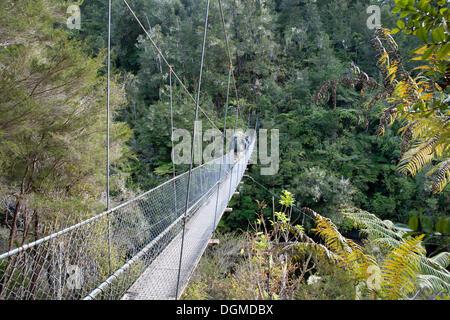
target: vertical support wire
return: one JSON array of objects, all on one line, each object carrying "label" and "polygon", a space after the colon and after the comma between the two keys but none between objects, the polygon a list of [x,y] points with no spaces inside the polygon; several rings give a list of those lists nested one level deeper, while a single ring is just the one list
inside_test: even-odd
[{"label": "vertical support wire", "polygon": [[[173,93],[172,72],[172,67],[170,67],[169,70],[169,76],[170,98],[170,107],[171,129],[171,144],[172,152],[171,152],[173,168],[173,178],[177,177],[176,176],[175,160],[174,139],[174,135],[173,137],[174,131],[173,109]],[[174,178],[173,182],[174,194],[174,219],[176,219],[177,215],[177,199],[176,186],[176,182]]]},{"label": "vertical support wire", "polygon": [[230,164],[231,168],[230,172],[230,176],[229,191],[227,201],[229,202],[231,199],[232,180],[233,174],[233,170],[234,166],[232,165],[234,162],[234,135],[232,136],[231,145],[232,143],[233,152],[230,152]]},{"label": "vertical support wire", "polygon": [[[230,63],[232,60],[230,47],[226,29],[224,16],[223,12],[223,8],[221,0],[218,0],[219,6],[219,10],[221,18],[222,26],[223,30],[225,34],[225,38],[226,42],[225,41],[227,53]],[[238,91],[237,88],[237,82],[234,74],[234,70],[232,69],[231,71],[233,80],[235,95],[236,100],[237,108],[240,108],[239,97]]]},{"label": "vertical support wire", "polygon": [[[235,160],[234,157],[236,156],[237,146],[237,138],[236,133],[237,121],[238,109],[236,106],[236,119],[233,130],[233,137],[232,141],[233,147],[232,160],[234,165]],[[233,180],[233,173],[235,170],[236,166],[233,165],[231,170],[231,174],[230,181],[229,190],[228,201],[232,200],[231,199],[231,191],[234,183]]]},{"label": "vertical support wire", "polygon": [[198,119],[199,107],[199,102],[201,89],[202,73],[204,60],[206,41],[209,11],[210,0],[207,0],[205,19],[203,39],[202,48],[200,68],[197,94],[196,105],[195,118],[193,132],[193,138],[191,144],[191,153],[190,166],[188,176],[186,198],[185,209],[184,216],[182,220],[183,227],[182,228],[182,237],[179,264],[177,282],[175,299],[178,299],[179,291],[180,280],[182,261],[184,244],[185,228],[189,203],[190,184],[191,180],[192,171],[194,154],[194,148],[196,127]]},{"label": "vertical support wire", "polygon": [[[111,65],[111,0],[108,0],[108,46],[107,69],[107,177],[106,198],[107,210],[111,209],[110,208],[110,87]],[[108,213],[107,216],[108,243],[108,254],[109,270],[109,274],[113,273],[112,272],[111,251],[111,230],[110,213]]]},{"label": "vertical support wire", "polygon": [[216,226],[217,220],[218,201],[219,199],[220,189],[222,174],[222,165],[224,161],[224,155],[226,154],[225,145],[225,137],[227,126],[228,107],[229,99],[230,87],[231,79],[232,65],[230,60],[230,62],[228,75],[227,90],[225,107],[224,124],[224,128],[222,134],[222,151],[221,160],[219,168],[219,175],[217,193],[215,208],[214,219],[212,234],[214,234]]},{"label": "vertical support wire", "polygon": [[[153,46],[156,50],[159,55],[167,66],[170,67],[170,65],[161,50],[157,45],[141,22],[136,15],[126,0],[123,0],[123,1],[134,18],[148,38]],[[196,102],[194,97],[191,94],[186,86],[181,80],[175,71],[173,71],[173,75],[178,82],[192,101]],[[200,111],[201,111],[208,121],[210,122],[212,126],[220,131],[206,112],[199,106]]]},{"label": "vertical support wire", "polygon": [[[229,41],[226,28],[224,16],[223,12],[223,8],[221,0],[218,0],[219,6],[219,10],[222,24],[222,28],[225,35],[225,40],[227,53],[231,68],[231,74],[233,78],[234,89],[236,98],[236,105],[237,103],[236,110],[237,111],[236,116],[237,117],[238,117],[238,113],[240,106],[239,101],[239,97],[237,87],[237,83],[232,66],[231,50],[230,49]],[[229,192],[228,201],[232,200],[231,199],[231,190],[233,182],[232,177],[233,179],[233,175],[234,167],[236,166],[232,166],[231,168]],[[235,129],[234,127],[234,132],[235,134],[237,123],[237,118],[236,117]],[[234,160],[233,156],[232,159]]]},{"label": "vertical support wire", "polygon": [[236,133],[236,131],[238,120],[239,112],[239,108],[236,108],[236,115],[235,124],[234,133]]},{"label": "vertical support wire", "polygon": [[[229,98],[231,79],[231,75],[234,79],[233,66],[230,53],[228,36],[226,31],[223,10],[222,5],[220,0],[219,1],[219,8],[222,24],[226,45],[229,62],[229,69],[227,87],[227,91],[225,108],[224,129],[222,133],[222,159],[220,164],[219,175],[219,180],[217,193],[215,213],[214,219],[213,232],[214,234],[217,222],[217,217],[218,201],[220,189],[220,183],[222,176],[222,164],[224,160],[224,154],[227,154],[226,150],[225,139],[227,125],[226,125],[228,113],[229,103]],[[236,98],[238,102],[237,89],[235,84]]]},{"label": "vertical support wire", "polygon": [[[236,110],[235,131],[236,143],[236,151],[238,152],[237,167],[238,172],[236,176],[236,180],[238,180],[239,177],[238,177],[240,170],[241,163],[239,153],[238,137],[236,136],[236,132],[238,123],[239,109],[239,107],[237,107]],[[236,190],[238,185],[238,181],[236,181]]]}]

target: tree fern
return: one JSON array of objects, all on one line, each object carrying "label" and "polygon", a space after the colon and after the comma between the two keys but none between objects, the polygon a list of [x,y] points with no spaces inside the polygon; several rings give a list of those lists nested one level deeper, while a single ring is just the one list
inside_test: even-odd
[{"label": "tree fern", "polygon": [[303,252],[304,253],[311,253],[311,252],[321,257],[326,258],[329,262],[338,264],[342,261],[341,258],[322,244],[314,242],[313,240],[309,238],[310,241],[298,242],[292,245],[284,247],[287,250],[291,248],[295,248],[299,253]]},{"label": "tree fern", "polygon": [[418,277],[418,285],[421,287],[430,289],[437,292],[442,292],[450,293],[450,273],[445,269],[449,266],[450,253],[446,252],[443,252],[431,258],[421,257],[420,260],[420,274]]},{"label": "tree fern", "polygon": [[[445,79],[446,73],[435,66],[447,63],[449,55],[448,50],[444,48],[438,50],[442,55],[432,54],[429,44],[424,45],[414,51],[412,60],[420,61],[421,65],[409,72],[404,67],[398,52],[398,47],[388,29],[378,28],[375,33],[371,43],[378,55],[377,66],[384,79],[384,86],[383,91],[387,93],[386,100],[390,105],[385,110],[377,130],[377,136],[384,133],[386,127],[397,119],[406,122],[401,130],[403,139],[401,145],[403,155],[397,167],[398,171],[405,175],[409,174],[413,176],[434,160],[443,161],[434,165],[436,174],[431,182],[431,188],[434,193],[442,192],[449,181],[450,173],[448,168],[449,130],[448,122],[450,111],[448,107],[448,94],[445,89],[447,85],[445,81],[436,81],[437,78]],[[416,142],[414,146],[410,147],[412,141]],[[426,36],[420,40],[426,42]],[[417,70],[418,74],[412,75]],[[423,17],[426,21],[429,17]],[[443,42],[437,46],[445,44]]]},{"label": "tree fern", "polygon": [[[384,221],[372,214],[360,209],[352,207],[341,209],[340,211],[343,216],[351,219],[356,227],[360,228],[361,232],[368,235],[370,240],[376,243],[394,251],[403,246],[412,239],[402,239],[406,236],[405,232],[395,229],[391,221]],[[450,293],[450,274],[446,269],[450,263],[450,253],[444,252],[430,258],[420,255],[418,256],[417,265],[417,269],[415,269],[418,273],[416,279],[418,287],[427,288],[437,292],[442,292]],[[401,258],[396,256],[394,257]]]},{"label": "tree fern", "polygon": [[443,268],[447,268],[449,266],[450,262],[450,253],[448,252],[443,252],[429,259],[432,262],[439,265],[439,266]]},{"label": "tree fern", "polygon": [[416,287],[415,284],[416,276],[420,268],[420,256],[425,256],[425,249],[420,245],[424,235],[422,235],[414,238],[406,239],[386,257],[382,266],[383,286],[384,291],[389,299],[397,299],[402,298],[409,293],[413,293]]},{"label": "tree fern", "polygon": [[428,172],[427,175],[432,176],[433,176],[432,182],[432,186],[431,188],[433,193],[437,193],[441,192],[450,181],[450,160],[445,160]]},{"label": "tree fern", "polygon": [[410,146],[410,142],[413,140],[417,139],[422,136],[425,132],[427,127],[427,123],[423,121],[422,122],[416,121],[407,121],[407,124],[400,129],[399,131],[402,135],[402,140],[401,149],[402,153],[406,152]]},{"label": "tree fern", "polygon": [[303,208],[302,210],[306,211],[315,218],[317,227],[313,229],[324,241],[326,246],[338,259],[338,266],[345,268],[353,272],[357,280],[365,280],[367,277],[367,268],[372,265],[377,265],[374,257],[365,253],[362,247],[353,241],[342,236],[333,222],[329,219],[322,216],[308,208]]},{"label": "tree fern", "polygon": [[354,226],[360,230],[360,233],[365,234],[371,239],[387,245],[391,248],[397,247],[402,240],[403,236],[406,233],[395,228],[392,222],[388,220],[383,221],[373,214],[355,207],[347,207],[340,210],[340,212],[343,216],[348,218],[354,222]]},{"label": "tree fern", "polygon": [[450,285],[449,283],[444,281],[440,278],[437,276],[431,275],[419,274],[417,277],[418,286],[421,288],[426,288],[431,290],[436,291],[439,293],[444,292],[450,292]]},{"label": "tree fern", "polygon": [[438,144],[440,134],[438,134],[433,137],[429,139],[420,142],[413,148],[407,151],[402,157],[398,166],[398,171],[405,175],[409,172],[413,176],[418,172],[426,165],[430,163],[436,156],[441,156],[443,149],[443,144]]}]

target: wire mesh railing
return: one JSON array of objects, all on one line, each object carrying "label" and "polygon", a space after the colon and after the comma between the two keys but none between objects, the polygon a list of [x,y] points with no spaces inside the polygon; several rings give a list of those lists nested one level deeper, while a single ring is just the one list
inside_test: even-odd
[{"label": "wire mesh railing", "polygon": [[[197,221],[194,222],[197,228],[193,228],[185,235],[185,251],[181,266],[182,274],[180,287],[182,288],[177,294],[177,298],[180,297],[188,281],[204,251],[212,234],[220,220],[227,206],[239,184],[245,172],[248,162],[253,151],[255,141],[253,140],[240,158],[235,163],[224,178],[217,182],[214,188],[214,192],[210,198],[210,201],[205,201],[203,208],[203,213],[199,214]],[[199,226],[202,226],[203,232],[198,232]]]},{"label": "wire mesh railing", "polygon": [[130,300],[139,299],[174,299],[179,298],[202,254],[230,199],[230,188],[234,192],[245,170],[254,145],[250,144],[248,149],[237,160],[232,153],[230,161],[235,163],[230,167],[225,168],[225,173],[201,200],[201,207],[190,215],[185,227],[185,232],[180,232],[146,270],[125,294],[122,299]]},{"label": "wire mesh railing", "polygon": [[[84,298],[109,299],[119,299],[170,244],[176,245],[175,238],[180,236],[185,210],[188,176],[186,172],[112,209],[53,234],[0,255],[0,299],[80,299]],[[218,201],[217,209],[210,211],[208,217],[210,221],[206,234],[210,236],[232,194],[226,190],[235,189],[243,174],[254,145],[254,138],[239,160],[234,152],[230,152],[220,158],[192,169],[187,217],[189,221],[206,201],[211,202],[212,194],[220,196],[212,202]],[[183,259],[181,269],[189,270],[196,266],[187,265],[193,261]],[[175,251],[173,261],[177,260],[181,250]],[[192,245],[189,237],[186,247],[187,252]],[[178,268],[178,264],[172,264],[166,268]],[[159,286],[165,286],[164,279],[160,279]]]}]

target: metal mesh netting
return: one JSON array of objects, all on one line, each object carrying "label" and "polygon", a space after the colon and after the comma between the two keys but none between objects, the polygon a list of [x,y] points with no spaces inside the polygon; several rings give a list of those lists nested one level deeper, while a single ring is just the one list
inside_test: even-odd
[{"label": "metal mesh netting", "polygon": [[[202,199],[201,206],[198,210],[192,211],[186,224],[185,233],[180,232],[163,251],[151,264],[121,299],[172,299],[179,298],[205,248],[227,205],[243,175],[255,143],[251,143],[249,147],[238,160],[233,153],[228,154],[228,163],[235,163],[231,165],[222,165],[223,175],[214,185]],[[181,263],[179,258],[182,252]]]},{"label": "metal mesh netting", "polygon": [[[169,299],[181,295],[182,290],[202,253],[225,208],[244,172],[256,139],[252,139],[251,143],[238,160],[234,152],[228,153],[223,157],[195,168],[191,171],[191,182],[184,238],[182,233],[185,210],[188,173],[184,173],[139,196],[116,207],[68,228],[36,241],[0,255],[0,299],[115,299],[124,298],[133,299],[133,295],[145,294],[145,298]],[[131,290],[138,284],[144,287],[138,292]],[[181,259],[181,268],[179,273],[180,259],[183,238],[183,255]],[[181,288],[177,292],[177,284]]]}]

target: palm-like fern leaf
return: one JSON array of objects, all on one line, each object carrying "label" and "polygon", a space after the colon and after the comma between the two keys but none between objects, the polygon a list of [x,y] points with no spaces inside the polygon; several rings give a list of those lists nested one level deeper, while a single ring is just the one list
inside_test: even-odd
[{"label": "palm-like fern leaf", "polygon": [[[348,207],[340,211],[344,216],[354,221],[355,225],[371,238],[373,242],[384,246],[392,250],[395,250],[405,244],[405,241],[411,241],[403,239],[405,233],[392,227],[392,224],[382,220],[372,214],[360,209],[352,207]],[[450,294],[450,274],[446,269],[450,264],[450,253],[444,252],[430,258],[420,255],[418,257],[418,269],[417,284],[422,287],[432,288],[435,291],[443,291]]]},{"label": "palm-like fern leaf", "polygon": [[376,265],[376,261],[374,257],[363,252],[363,248],[350,239],[348,239],[341,235],[336,226],[330,219],[323,217],[312,210],[308,208],[302,208],[308,210],[308,213],[316,219],[317,228],[313,229],[325,242],[326,247],[337,256],[339,266],[349,269],[355,274],[356,279],[363,280],[367,278],[367,270],[369,266]]},{"label": "palm-like fern leaf", "polygon": [[345,217],[349,218],[354,222],[354,226],[360,229],[360,232],[367,235],[370,238],[381,243],[382,244],[386,244],[389,248],[397,247],[402,240],[402,238],[405,233],[401,231],[394,228],[392,222],[388,221],[384,221],[380,219],[375,215],[368,212],[355,207],[348,207],[340,210],[340,213]]},{"label": "palm-like fern leaf", "polygon": [[401,147],[402,153],[406,152],[406,151],[410,146],[410,142],[413,140],[417,139],[427,132],[428,123],[429,122],[413,120],[415,121],[407,121],[407,124],[398,131],[402,134],[402,140]]},{"label": "palm-like fern leaf", "polygon": [[429,258],[430,261],[437,264],[441,267],[443,268],[447,268],[449,266],[450,262],[450,253],[448,252],[442,252],[437,255],[431,258]]},{"label": "palm-like fern leaf", "polygon": [[420,277],[418,277],[418,282],[419,286],[429,288],[435,291],[443,291],[448,294],[450,294],[450,273],[445,269],[448,267],[450,258],[450,253],[444,252],[431,258],[421,257],[419,261],[420,273]]},{"label": "palm-like fern leaf", "polygon": [[401,244],[390,253],[384,261],[382,268],[383,286],[388,298],[393,299],[397,299],[401,298],[415,290],[415,282],[416,276],[420,269],[420,257],[425,255],[425,249],[421,246],[421,242],[424,235],[421,236],[404,240]]},{"label": "palm-like fern leaf", "polygon": [[443,144],[437,144],[441,134],[438,134],[433,137],[427,140],[420,143],[415,147],[407,151],[403,156],[399,163],[397,168],[399,172],[405,175],[409,172],[413,176],[425,166],[431,162],[435,156],[435,153],[440,154],[442,151]]},{"label": "palm-like fern leaf", "polygon": [[296,242],[296,243],[290,246],[286,246],[285,249],[295,248],[298,252],[313,252],[319,256],[326,258],[329,261],[338,264],[342,262],[341,258],[331,251],[326,247],[323,245],[315,242],[311,240],[311,241],[300,242]]},{"label": "palm-like fern leaf", "polygon": [[[401,145],[403,156],[398,166],[398,171],[405,175],[409,173],[413,176],[433,160],[441,157],[444,149],[449,149],[449,112],[435,107],[438,103],[444,107],[448,104],[448,96],[443,88],[427,75],[431,67],[428,63],[415,68],[422,70],[417,76],[413,77],[404,67],[396,44],[387,29],[379,28],[375,33],[371,43],[378,55],[377,66],[384,79],[384,89],[386,93],[386,99],[391,105],[385,109],[384,114],[380,119],[380,123],[377,132],[377,136],[383,134],[387,125],[396,119],[405,120],[407,124],[401,129],[402,135],[402,141]],[[434,193],[442,192],[447,184],[450,176],[449,169],[443,167],[432,183],[432,189]],[[413,53],[418,55],[412,60],[421,60],[428,49],[426,44]],[[410,148],[411,141],[420,141],[415,147]]]},{"label": "palm-like fern leaf", "polygon": [[426,275],[420,274],[417,276],[417,280],[419,287],[424,288],[426,288],[434,291],[441,292],[448,294],[450,291],[450,283],[444,281],[440,278],[436,276],[432,275]]},{"label": "palm-like fern leaf", "polygon": [[417,277],[417,284],[418,282],[419,287],[428,289],[442,293],[444,293],[448,294],[450,291],[450,284],[447,282],[436,276],[431,275],[427,274],[419,274]]},{"label": "palm-like fern leaf", "polygon": [[431,175],[433,176],[431,189],[433,193],[438,193],[442,191],[443,191],[446,186],[450,181],[450,160],[445,160],[440,163],[427,173],[427,175]]}]

